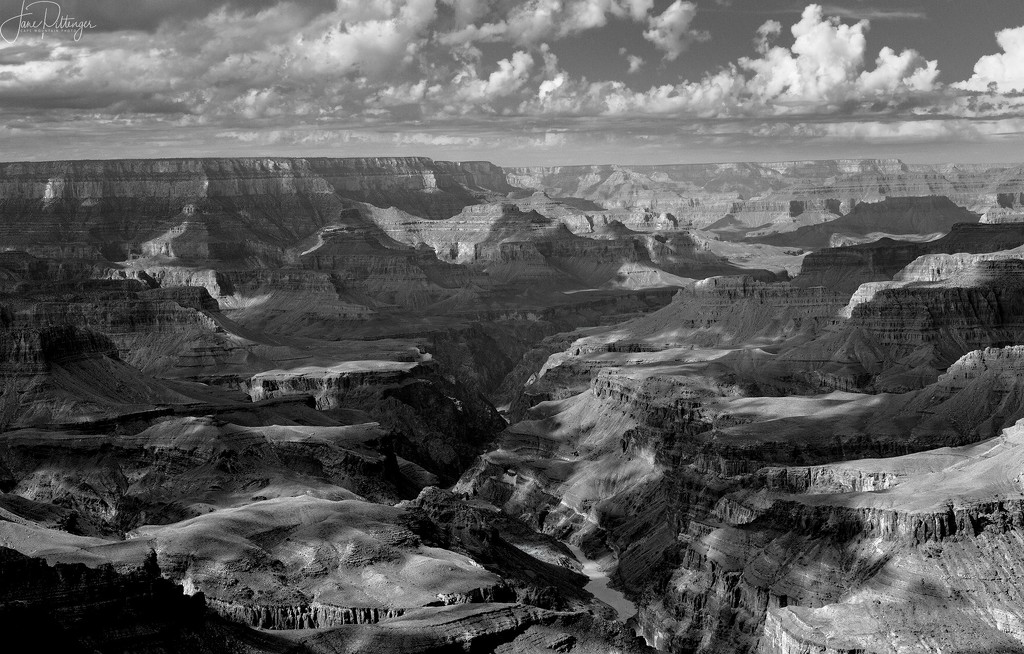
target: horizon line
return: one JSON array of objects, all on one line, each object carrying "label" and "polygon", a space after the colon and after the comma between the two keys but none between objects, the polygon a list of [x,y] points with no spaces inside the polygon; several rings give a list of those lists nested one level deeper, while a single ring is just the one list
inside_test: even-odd
[{"label": "horizon line", "polygon": [[608,161],[597,163],[569,163],[534,165],[503,165],[488,159],[437,159],[428,155],[407,155],[328,156],[318,155],[274,155],[134,157],[122,157],[30,160],[22,159],[6,160],[0,157],[0,165],[20,164],[73,163],[97,163],[127,161],[206,161],[229,160],[349,160],[386,159],[425,160],[433,162],[462,164],[485,163],[504,169],[529,169],[598,166],[647,167],[697,166],[751,164],[755,165],[812,163],[848,161],[853,162],[897,162],[904,165],[927,166],[961,165],[1006,166],[1024,166],[1024,161],[949,160],[933,162],[917,162],[898,157],[833,157],[802,159],[764,159],[659,163],[621,163]]}]

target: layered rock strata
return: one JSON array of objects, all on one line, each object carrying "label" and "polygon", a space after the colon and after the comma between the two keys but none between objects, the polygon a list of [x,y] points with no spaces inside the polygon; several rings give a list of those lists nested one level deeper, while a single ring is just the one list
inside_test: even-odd
[{"label": "layered rock strata", "polygon": [[801,270],[794,283],[800,286],[825,286],[843,292],[853,292],[861,283],[889,280],[898,272],[921,256],[933,254],[984,253],[1013,249],[1024,245],[1024,228],[1019,224],[958,224],[945,236],[933,241],[923,243],[905,242],[884,238],[872,243],[819,250],[804,257]]}]

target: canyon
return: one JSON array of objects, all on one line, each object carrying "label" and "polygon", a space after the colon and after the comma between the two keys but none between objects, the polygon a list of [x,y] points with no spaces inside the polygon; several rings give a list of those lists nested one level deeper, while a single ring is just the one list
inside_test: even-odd
[{"label": "canyon", "polygon": [[28,626],[61,651],[176,652],[636,652],[803,654],[1024,651],[1024,485],[1024,166],[863,160],[690,165],[523,168],[412,158],[169,159],[0,163],[0,624]]}]

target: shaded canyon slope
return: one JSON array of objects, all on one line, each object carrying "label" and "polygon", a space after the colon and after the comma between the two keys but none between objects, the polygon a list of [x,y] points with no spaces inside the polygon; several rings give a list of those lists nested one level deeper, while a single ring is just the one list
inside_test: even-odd
[{"label": "shaded canyon slope", "polygon": [[1024,398],[1024,177],[1019,166],[918,166],[893,160],[503,169],[485,162],[438,162],[416,157],[349,159],[192,159],[3,163],[0,173],[0,620],[37,626],[52,647],[69,651],[350,652],[762,652],[1000,652],[1024,650],[1024,619],[1016,586],[1023,564],[1024,494],[1018,478]]}]

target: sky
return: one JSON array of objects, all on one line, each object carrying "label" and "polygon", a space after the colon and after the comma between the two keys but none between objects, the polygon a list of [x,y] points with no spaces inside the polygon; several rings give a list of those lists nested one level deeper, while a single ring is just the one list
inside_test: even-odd
[{"label": "sky", "polygon": [[1024,0],[851,0],[814,4],[784,0],[44,0],[0,0],[0,161],[219,156],[423,156],[446,160],[488,160],[503,166],[605,163],[648,164],[880,157],[896,157],[912,162],[1024,162]]}]

